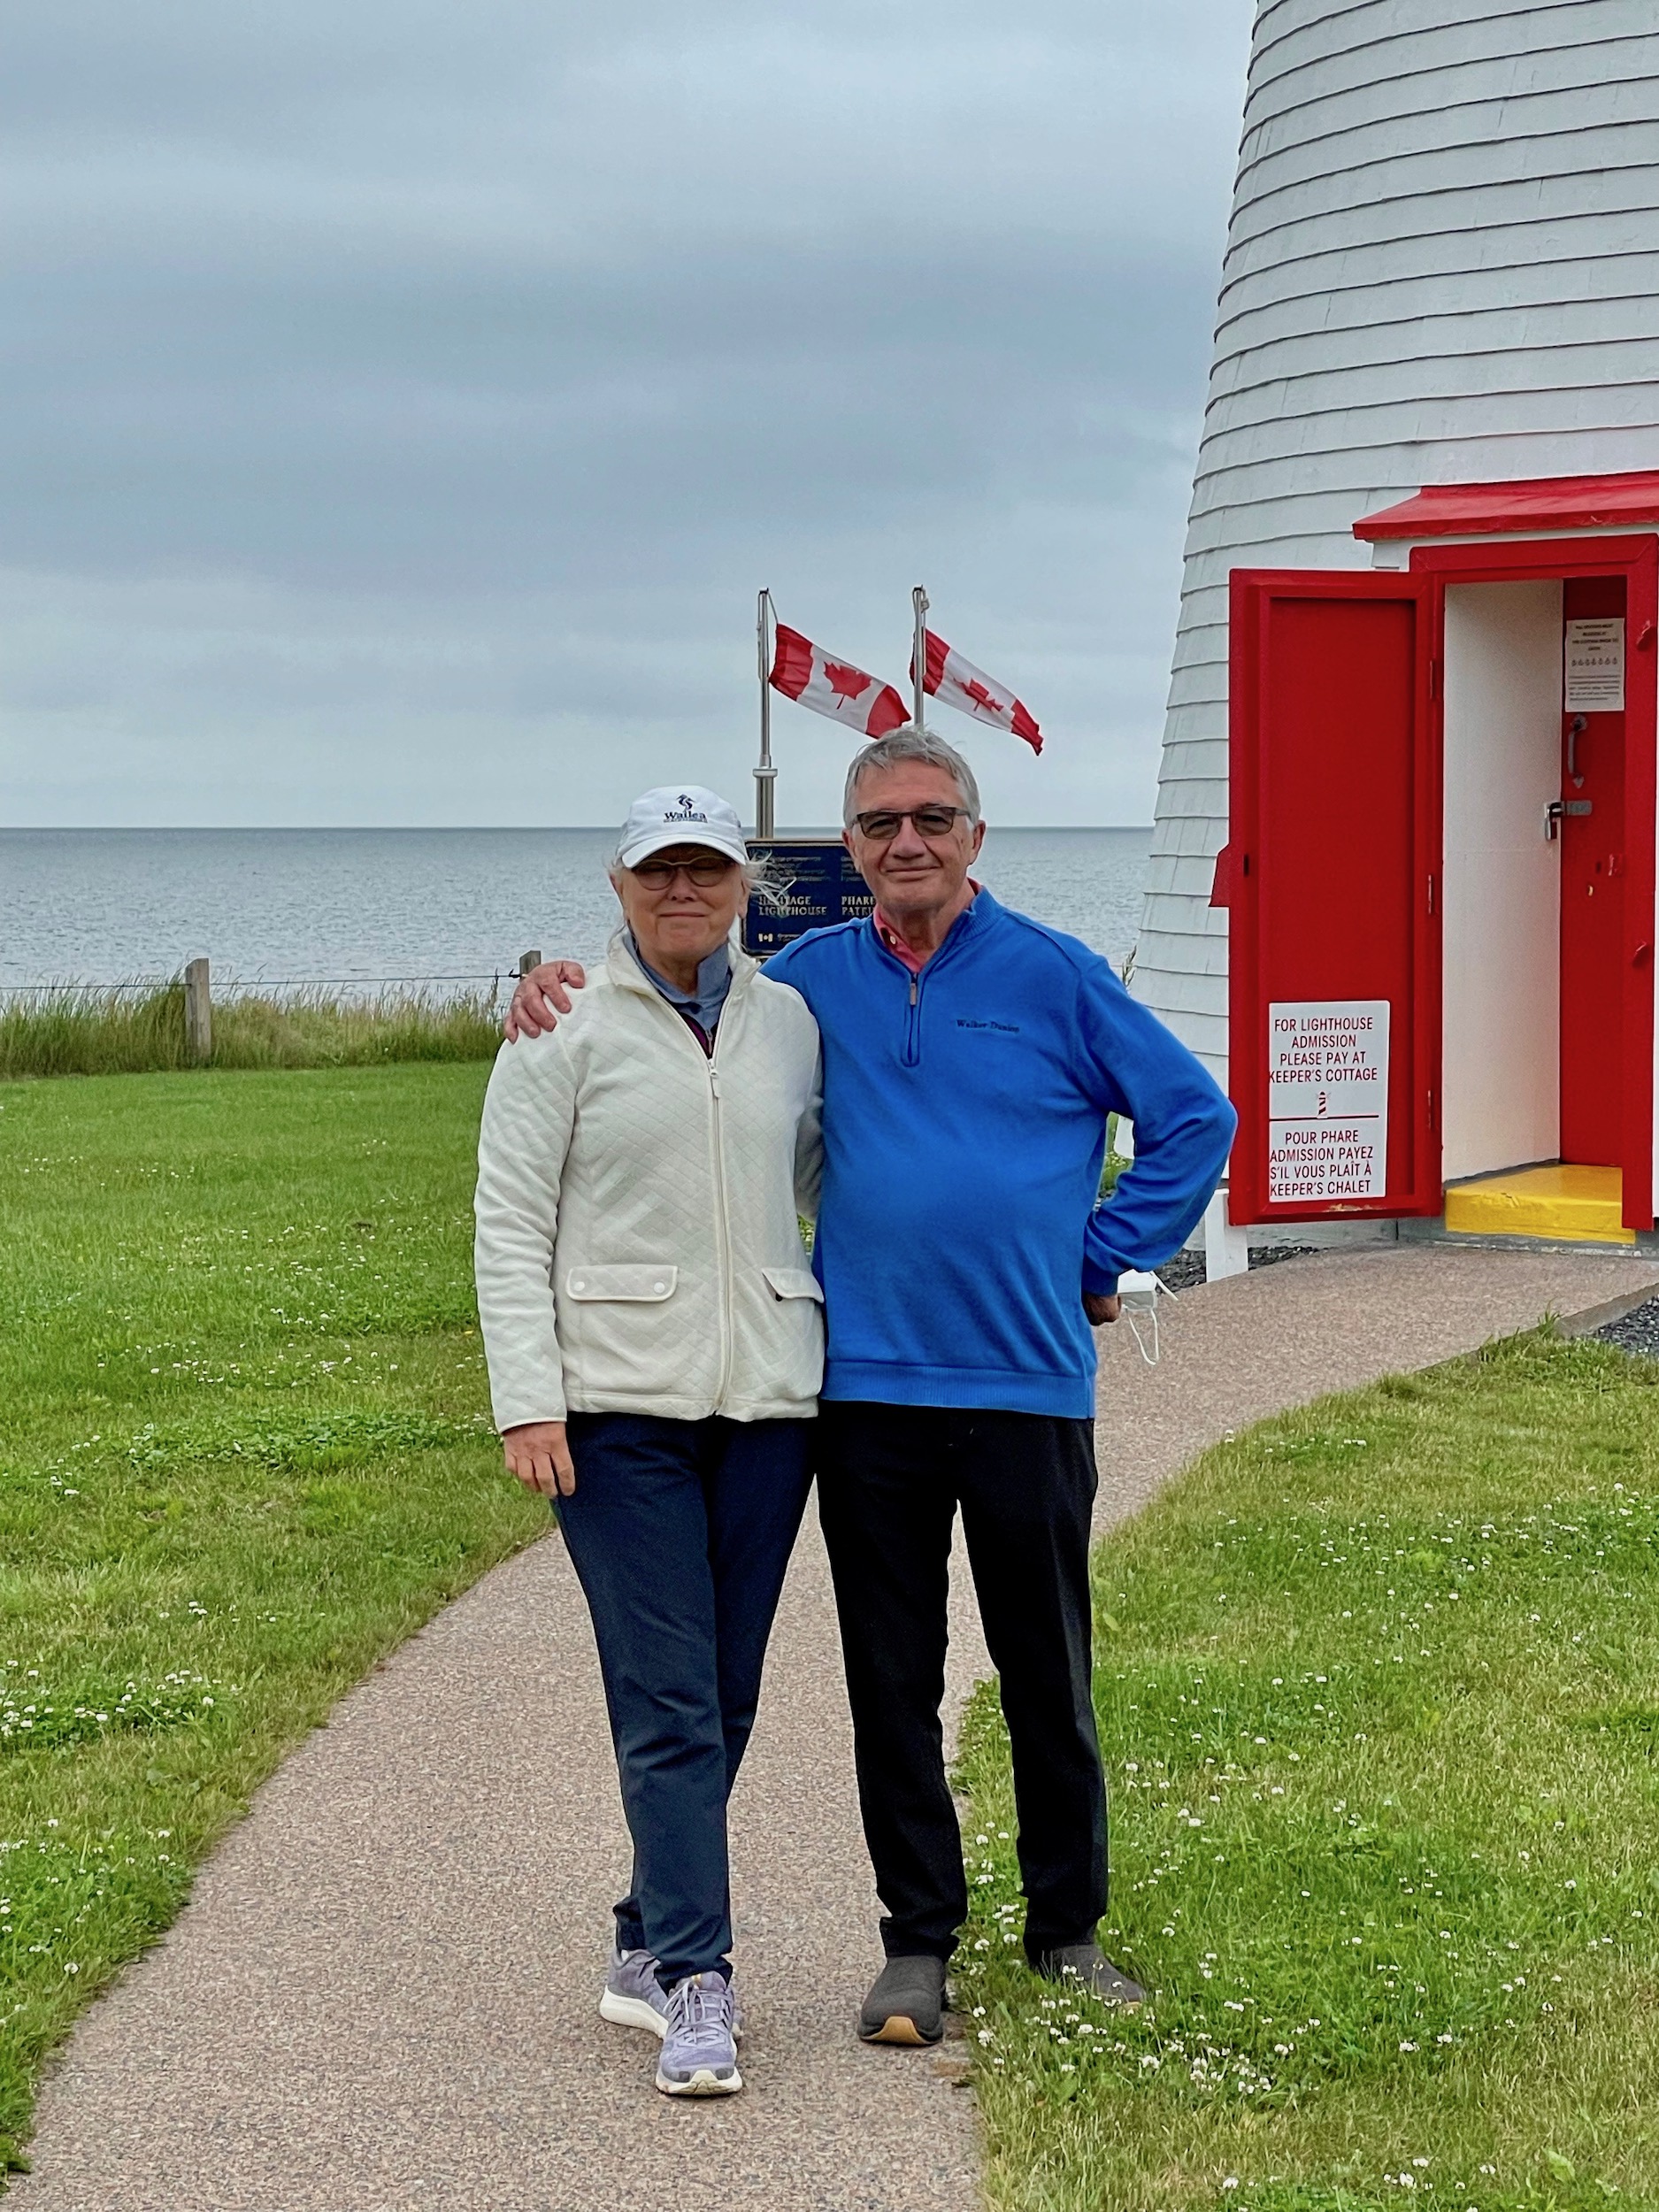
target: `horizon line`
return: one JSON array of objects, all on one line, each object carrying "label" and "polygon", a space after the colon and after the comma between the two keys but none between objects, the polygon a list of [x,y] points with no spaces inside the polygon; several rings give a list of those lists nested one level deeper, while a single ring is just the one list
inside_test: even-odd
[{"label": "horizon line", "polygon": [[[555,824],[357,824],[323,825],[290,823],[145,824],[0,824],[0,833],[29,834],[276,833],[479,833],[519,835],[564,831],[616,831],[614,821]],[[1044,824],[986,821],[986,828],[1081,834],[1107,830],[1152,831],[1154,822]],[[772,838],[841,833],[833,825],[795,824],[773,830]]]}]

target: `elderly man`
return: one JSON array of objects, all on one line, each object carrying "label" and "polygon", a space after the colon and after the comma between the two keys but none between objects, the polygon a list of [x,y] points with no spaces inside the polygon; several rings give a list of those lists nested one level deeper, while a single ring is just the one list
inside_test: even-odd
[{"label": "elderly man", "polygon": [[[941,2035],[947,1968],[968,1909],[959,1830],[946,1774],[941,1729],[949,1552],[957,1509],[1011,1740],[1028,1960],[1046,1978],[1072,1977],[1105,2001],[1133,2005],[1143,1993],[1096,1945],[1107,1895],[1106,1803],[1092,1701],[1088,1541],[1094,1491],[1093,1325],[1115,1318],[1118,1275],[1168,1258],[1197,1221],[1223,1168],[1234,1125],[1232,1109],[1199,1064],[1080,942],[1003,907],[969,874],[985,833],[969,764],[933,733],[906,726],[856,756],[846,785],[846,841],[877,902],[872,918],[810,933],[772,958],[767,972],[801,993],[819,1025],[823,1049],[825,1170],[813,1261],[825,1291],[828,1339],[818,1449],[819,1504],[842,1634],[862,1815],[881,1902],[887,1965],[864,2004],[859,2032],[870,2042],[933,2043]],[[509,1026],[541,1029],[579,972],[551,963],[520,986]],[[1096,1204],[1109,1113],[1133,1121],[1137,1157],[1105,1206]]]}]

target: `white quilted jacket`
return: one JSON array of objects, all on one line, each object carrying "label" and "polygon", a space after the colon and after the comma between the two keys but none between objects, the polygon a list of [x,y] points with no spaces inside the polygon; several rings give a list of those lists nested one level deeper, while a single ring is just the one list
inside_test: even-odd
[{"label": "white quilted jacket", "polygon": [[604,966],[552,1033],[503,1044],[488,1084],[480,1141],[475,1255],[478,1298],[497,1426],[565,1418],[568,1411],[631,1411],[693,1420],[716,1413],[743,1420],[813,1415],[822,1371],[821,1294],[802,1243],[796,1210],[814,1213],[820,1168],[818,1036],[804,1001],[733,947],[733,978],[710,1060],[681,1018],[650,985],[619,933]]}]

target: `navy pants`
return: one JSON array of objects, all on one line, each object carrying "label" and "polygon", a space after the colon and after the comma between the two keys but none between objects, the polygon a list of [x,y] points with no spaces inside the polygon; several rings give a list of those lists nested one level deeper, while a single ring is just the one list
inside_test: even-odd
[{"label": "navy pants", "polygon": [[557,1517],[593,1617],[634,1859],[632,1892],[615,1908],[619,1947],[651,1950],[664,1985],[712,1968],[726,1973],[732,1938],[726,1847],[726,1804],[756,1716],[764,1651],[810,1485],[809,1421],[685,1421],[621,1413],[572,1414],[566,1425],[577,1488],[557,1503]]}]

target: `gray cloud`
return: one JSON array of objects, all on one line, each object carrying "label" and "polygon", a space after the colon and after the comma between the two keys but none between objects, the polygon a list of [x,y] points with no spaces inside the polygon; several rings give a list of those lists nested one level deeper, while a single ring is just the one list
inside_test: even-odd
[{"label": "gray cloud", "polygon": [[[909,584],[927,581],[941,630],[1027,696],[1053,734],[1043,762],[978,743],[992,810],[1023,821],[1148,819],[1248,15],[1244,0],[1165,0],[1156,12],[1090,4],[831,5],[794,14],[728,0],[700,7],[358,4],[261,10],[42,0],[14,11],[0,110],[14,342],[0,367],[1,557],[8,572],[0,807],[20,821],[608,820],[640,784],[695,771],[741,795],[753,747],[752,592],[768,581],[786,618],[895,680],[902,672]],[[831,812],[846,749],[829,725],[780,706],[783,814],[810,820]]]}]

